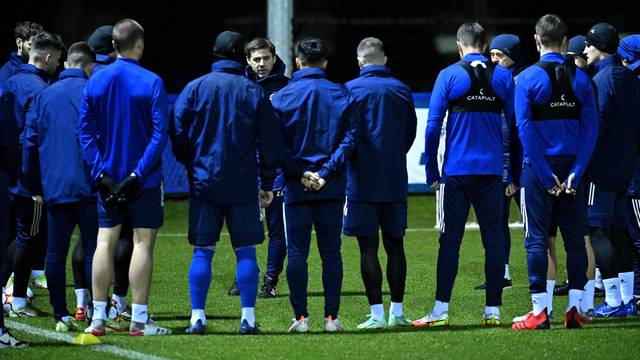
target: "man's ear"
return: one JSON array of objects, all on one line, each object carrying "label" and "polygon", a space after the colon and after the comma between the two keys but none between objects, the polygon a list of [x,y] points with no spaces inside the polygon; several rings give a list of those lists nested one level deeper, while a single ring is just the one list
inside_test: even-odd
[{"label": "man's ear", "polygon": [[534,34],[534,39],[538,53],[541,49],[540,36],[539,38],[538,34]]},{"label": "man's ear", "polygon": [[301,69],[302,68],[302,64],[299,58],[296,57],[295,60],[296,65],[297,69]]},{"label": "man's ear", "polygon": [[21,50],[23,45],[23,40],[20,38],[16,38],[16,46],[18,50]]},{"label": "man's ear", "polygon": [[328,60],[325,59],[323,62],[322,67],[323,69],[327,69],[326,68],[328,64]]},{"label": "man's ear", "polygon": [[357,62],[360,69],[362,69],[364,65],[364,59],[360,57],[357,57]]},{"label": "man's ear", "polygon": [[64,69],[68,69],[69,67],[69,65],[67,61],[64,61],[64,62],[63,66],[64,64]]}]

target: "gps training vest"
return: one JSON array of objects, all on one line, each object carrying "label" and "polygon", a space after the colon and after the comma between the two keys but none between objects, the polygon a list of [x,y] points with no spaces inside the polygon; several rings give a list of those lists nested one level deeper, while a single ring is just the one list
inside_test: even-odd
[{"label": "gps training vest", "polygon": [[538,105],[532,104],[532,121],[538,121],[543,120],[570,119],[579,120],[582,108],[582,104],[577,98],[573,90],[573,84],[575,77],[576,67],[571,65],[540,61],[534,65],[541,67],[547,74],[551,82],[552,90],[552,94],[546,102]]},{"label": "gps training vest", "polygon": [[487,112],[501,114],[504,107],[504,101],[496,95],[492,87],[492,79],[495,66],[492,62],[475,61],[471,63],[465,61],[461,61],[456,64],[460,66],[469,74],[471,85],[468,91],[460,97],[449,102],[449,113],[472,112]]}]

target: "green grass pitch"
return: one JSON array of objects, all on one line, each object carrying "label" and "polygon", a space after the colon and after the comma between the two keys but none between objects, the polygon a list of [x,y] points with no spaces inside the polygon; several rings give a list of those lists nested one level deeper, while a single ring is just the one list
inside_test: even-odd
[{"label": "green grass pitch", "polygon": [[[511,271],[514,287],[504,291],[502,311],[503,326],[493,329],[482,328],[480,321],[484,306],[484,292],[474,291],[472,287],[484,281],[483,253],[479,231],[467,231],[462,246],[459,272],[450,307],[451,327],[447,330],[402,329],[390,331],[364,332],[355,329],[356,325],[365,320],[369,310],[360,275],[357,244],[354,238],[344,237],[343,242],[344,281],[340,318],[348,329],[343,334],[323,334],[322,329],[323,304],[319,255],[314,244],[309,261],[309,287],[310,333],[290,335],[287,331],[293,316],[289,302],[285,274],[280,277],[279,297],[275,299],[257,299],[256,314],[263,331],[260,336],[248,337],[238,335],[240,308],[240,298],[227,296],[226,292],[235,275],[235,259],[227,235],[223,235],[213,260],[213,278],[207,304],[208,328],[205,336],[186,336],[183,331],[190,316],[190,306],[187,276],[192,250],[186,241],[187,223],[187,201],[167,201],[165,209],[165,225],[160,231],[156,246],[150,311],[158,322],[173,329],[174,335],[160,338],[133,338],[123,334],[110,333],[101,339],[106,343],[123,349],[170,359],[261,358],[353,358],[449,358],[453,359],[502,358],[595,358],[637,358],[640,347],[640,317],[599,321],[580,330],[565,330],[558,321],[549,331],[517,332],[510,329],[511,318],[531,310],[522,230],[512,230]],[[405,243],[408,265],[407,292],[405,298],[405,312],[411,320],[421,317],[433,306],[435,290],[435,274],[439,232],[433,229],[435,218],[435,198],[431,196],[412,196],[409,200],[409,229]],[[114,359],[114,355],[12,329],[15,335],[31,343],[27,350],[0,350],[0,359]],[[50,317],[18,320],[33,327],[54,330],[55,324]],[[36,290],[36,306],[51,313],[46,291]],[[566,305],[566,297],[555,297],[556,318],[562,318]],[[264,269],[266,261],[266,243],[258,247],[259,265]],[[76,303],[68,271],[68,301],[70,308]],[[566,278],[564,259],[560,259],[559,281]],[[385,310],[390,305],[385,283]],[[384,265],[386,259],[381,245],[380,256]],[[562,248],[558,245],[559,257],[564,258]]]}]

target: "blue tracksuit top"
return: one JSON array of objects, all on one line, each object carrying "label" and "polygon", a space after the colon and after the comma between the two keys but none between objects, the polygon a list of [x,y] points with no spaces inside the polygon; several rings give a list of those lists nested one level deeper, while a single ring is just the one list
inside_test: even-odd
[{"label": "blue tracksuit top", "polygon": [[[570,172],[576,174],[573,183],[574,188],[581,182],[593,150],[597,136],[597,116],[594,92],[590,78],[581,70],[576,68],[573,86],[573,91],[577,99],[582,105],[579,121],[572,119],[532,120],[532,105],[539,105],[545,103],[552,95],[552,83],[547,73],[540,66],[532,65],[520,74],[516,83],[515,100],[515,109],[518,132],[524,151],[523,163],[531,165],[544,187],[550,189],[556,184],[553,178],[553,172],[546,157],[551,156],[575,156],[575,162]],[[565,63],[564,57],[558,53],[548,53],[541,56],[540,60],[546,62]],[[567,179],[559,179],[562,183]]]},{"label": "blue tracksuit top", "polygon": [[167,142],[169,116],[165,90],[162,80],[155,74],[141,67],[137,61],[125,58],[118,58],[114,63],[101,70],[90,78],[86,86],[80,111],[79,128],[79,137],[85,158],[91,169],[91,176],[96,181],[103,171],[119,183],[134,171],[138,177],[143,188],[150,188],[158,186],[162,180],[161,163],[162,152]]},{"label": "blue tracksuit top", "polygon": [[232,204],[253,202],[257,201],[258,179],[258,160],[255,153],[260,153],[260,164],[264,167],[262,185],[264,189],[271,190],[274,176],[266,177],[266,174],[274,175],[273,169],[281,162],[282,138],[279,123],[269,102],[264,96],[261,87],[244,76],[242,64],[229,60],[219,60],[212,65],[212,72],[189,83],[181,93],[174,106],[174,119],[170,130],[173,150],[176,157],[187,169],[192,197],[218,204]]},{"label": "blue tracksuit top", "polygon": [[89,168],[84,161],[78,138],[78,122],[80,107],[87,78],[85,72],[80,69],[66,69],[60,75],[59,81],[44,90],[34,101],[27,114],[24,136],[23,151],[23,165],[22,170],[25,174],[25,183],[33,194],[42,194],[48,205],[91,200],[95,199],[95,194]]},{"label": "blue tracksuit top", "polygon": [[19,71],[21,65],[26,64],[28,59],[26,59],[17,54],[17,52],[11,52],[9,58],[9,59],[0,69],[0,88],[2,88],[8,79]]},{"label": "blue tracksuit top", "polygon": [[12,194],[27,197],[34,195],[25,186],[24,175],[20,170],[22,159],[22,136],[25,124],[25,118],[28,110],[37,96],[48,86],[49,74],[30,64],[23,64],[16,75],[12,76],[5,84],[4,88],[0,90],[0,120],[2,133],[0,141],[8,153],[2,155],[10,157],[4,160],[9,163],[8,172],[14,179],[10,190]]},{"label": "blue tracksuit top", "polygon": [[[634,173],[631,184],[628,190],[628,194],[635,197],[640,196],[640,154],[637,154],[635,160],[634,169]],[[637,78],[640,83],[640,61],[636,62],[629,67],[634,73],[637,77]]]},{"label": "blue tracksuit top", "polygon": [[272,96],[272,103],[284,126],[284,140],[290,155],[296,160],[302,162],[308,171],[317,171],[328,183],[319,191],[305,191],[300,181],[301,177],[286,173],[284,200],[287,203],[309,200],[333,200],[344,199],[345,195],[346,175],[345,166],[348,159],[355,150],[357,139],[358,112],[345,87],[327,80],[324,69],[314,68],[305,68],[294,73],[289,84]]},{"label": "blue tracksuit top", "polygon": [[623,191],[628,188],[633,174],[634,160],[638,151],[640,136],[640,92],[638,88],[638,80],[632,71],[623,66],[619,55],[614,55],[594,63],[596,74],[593,78],[598,100],[599,124],[599,134],[597,143],[590,166],[590,178],[596,187],[604,191]]},{"label": "blue tracksuit top", "polygon": [[93,75],[107,66],[115,62],[114,58],[110,56],[101,54],[96,54],[96,60],[94,63],[92,74]]},{"label": "blue tracksuit top", "polygon": [[[290,79],[285,76],[286,65],[276,54],[276,61],[272,70],[268,76],[261,78],[256,77],[250,66],[246,66],[245,71],[245,76],[251,80],[257,82],[262,88],[265,97],[266,97],[270,100],[275,93],[287,85]],[[281,168],[275,169],[275,180],[273,184],[273,190],[278,191],[282,190],[284,186],[284,181],[285,177]]]},{"label": "blue tracksuit top", "polygon": [[348,199],[356,201],[381,202],[406,201],[408,185],[406,154],[415,140],[417,122],[415,108],[410,88],[400,81],[392,77],[388,66],[370,65],[361,69],[359,77],[345,84],[358,108],[360,121],[358,128],[358,149],[347,164],[347,187],[346,192]]},{"label": "blue tracksuit top", "polygon": [[[506,118],[503,113],[502,120],[503,154],[504,169],[503,174],[503,182],[505,185],[514,184],[519,185],[522,166],[522,146],[519,140],[514,116],[508,120]],[[514,79],[514,83],[517,82],[517,77],[525,68],[524,61],[520,58],[516,64],[509,68]]]},{"label": "blue tracksuit top", "polygon": [[[446,130],[446,145],[443,169],[443,175],[503,175],[504,167],[502,148],[502,118],[500,114],[488,112],[461,112],[448,114]],[[443,120],[448,109],[450,101],[456,100],[465,94],[471,88],[471,80],[469,74],[458,63],[449,66],[440,72],[435,82],[430,101],[425,140],[426,174],[428,185],[440,180],[437,163],[437,152]],[[492,88],[496,95],[504,101],[503,113],[508,120],[513,116],[513,79],[510,71],[498,64],[493,71]],[[463,61],[468,62],[480,61],[488,64],[489,59],[478,53],[471,53],[464,56]]]}]

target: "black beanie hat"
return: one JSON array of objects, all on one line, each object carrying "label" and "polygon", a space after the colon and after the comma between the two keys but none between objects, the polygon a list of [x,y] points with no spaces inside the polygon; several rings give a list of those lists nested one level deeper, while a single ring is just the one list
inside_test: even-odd
[{"label": "black beanie hat", "polygon": [[217,36],[213,50],[215,56],[222,59],[228,59],[240,62],[242,62],[244,55],[244,41],[243,37],[240,33],[232,31],[224,31]]},{"label": "black beanie hat", "polygon": [[107,55],[115,51],[113,47],[112,40],[113,26],[109,25],[105,25],[98,28],[92,33],[88,40],[89,45],[96,53],[100,54]]},{"label": "black beanie hat", "polygon": [[586,36],[586,43],[595,47],[600,51],[611,54],[616,54],[619,43],[619,37],[617,29],[613,26],[607,23],[598,23],[590,29]]}]

